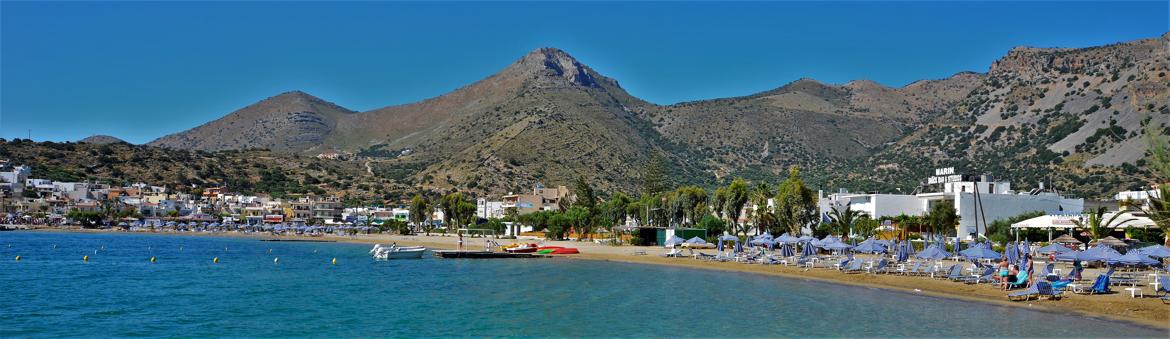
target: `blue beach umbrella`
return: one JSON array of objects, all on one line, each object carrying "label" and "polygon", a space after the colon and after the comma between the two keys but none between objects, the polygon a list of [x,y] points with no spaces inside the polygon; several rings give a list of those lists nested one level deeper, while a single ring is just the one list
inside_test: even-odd
[{"label": "blue beach umbrella", "polygon": [[1170,248],[1162,245],[1152,245],[1136,250],[1148,256],[1158,258],[1165,258],[1170,257]]},{"label": "blue beach umbrella", "polygon": [[862,242],[861,244],[853,248],[853,252],[854,251],[861,253],[882,253],[886,252],[886,248],[883,246],[874,242]]},{"label": "blue beach umbrella", "polygon": [[775,239],[774,240],[781,243],[788,244],[796,243],[800,241],[799,238],[793,237],[788,234],[789,233],[785,233]]},{"label": "blue beach umbrella", "polygon": [[790,257],[795,255],[795,252],[790,243],[784,243],[779,247],[780,255],[783,257]]},{"label": "blue beach umbrella", "polygon": [[915,255],[918,259],[937,260],[941,260],[946,258],[949,256],[948,253],[941,249],[940,249],[938,245],[931,245]]},{"label": "blue beach umbrella", "polygon": [[1140,251],[1133,251],[1121,256],[1109,259],[1106,262],[1112,265],[1159,265],[1158,261],[1153,259]]},{"label": "blue beach umbrella", "polygon": [[853,247],[849,245],[839,242],[835,242],[822,246],[822,247],[828,250],[847,250]]},{"label": "blue beach umbrella", "polygon": [[736,241],[735,246],[734,253],[739,253],[743,252],[743,244],[740,242]]},{"label": "blue beach umbrella", "polygon": [[701,238],[696,236],[690,239],[686,240],[686,243],[691,244],[706,244],[707,242]]},{"label": "blue beach umbrella", "polygon": [[1077,259],[1081,261],[1098,262],[1108,262],[1122,256],[1121,254],[1109,246],[1102,245],[1091,248],[1085,251],[1080,252]]},{"label": "blue beach umbrella", "polygon": [[961,250],[962,244],[961,240],[957,236],[953,245],[952,252],[952,256],[954,257],[958,257]]},{"label": "blue beach umbrella", "polygon": [[806,243],[802,245],[802,250],[801,257],[803,258],[809,256],[816,256],[816,253],[815,246],[808,242],[806,242]]},{"label": "blue beach umbrella", "polygon": [[911,245],[909,241],[904,241],[899,243],[899,252],[897,256],[898,262],[905,262],[909,259],[910,255],[910,251]]},{"label": "blue beach umbrella", "polygon": [[961,252],[959,253],[968,258],[981,259],[1000,259],[1002,256],[998,253],[986,247],[982,246],[975,246]]}]

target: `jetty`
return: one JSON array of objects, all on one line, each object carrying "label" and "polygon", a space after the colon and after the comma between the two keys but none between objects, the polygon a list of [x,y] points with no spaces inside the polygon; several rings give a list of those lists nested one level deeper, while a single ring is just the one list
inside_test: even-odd
[{"label": "jetty", "polygon": [[497,252],[481,251],[459,250],[433,250],[432,252],[435,257],[444,258],[482,259],[497,259],[520,258],[542,258],[548,256],[534,255],[530,253],[517,253]]}]

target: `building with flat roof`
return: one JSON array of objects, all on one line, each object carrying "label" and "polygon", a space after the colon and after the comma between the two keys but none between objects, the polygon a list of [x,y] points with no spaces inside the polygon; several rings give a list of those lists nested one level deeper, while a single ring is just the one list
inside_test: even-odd
[{"label": "building with flat roof", "polygon": [[834,194],[819,193],[819,207],[824,219],[828,219],[829,212],[834,209],[842,210],[848,207],[874,218],[893,217],[903,214],[921,216],[927,214],[936,204],[952,204],[960,218],[955,233],[958,237],[969,239],[984,235],[988,223],[1007,219],[1021,214],[1038,211],[1050,214],[1080,214],[1084,208],[1084,199],[1064,197],[1054,190],[1047,190],[1042,187],[1025,192],[1012,191],[1010,182],[993,180],[990,176],[970,176],[954,174],[953,168],[938,169],[935,176],[926,181],[924,188],[933,188],[938,191],[910,194],[851,193],[844,190]]}]

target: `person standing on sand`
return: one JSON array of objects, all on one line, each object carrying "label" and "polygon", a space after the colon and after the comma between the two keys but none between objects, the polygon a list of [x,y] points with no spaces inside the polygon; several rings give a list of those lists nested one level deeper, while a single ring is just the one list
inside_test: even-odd
[{"label": "person standing on sand", "polygon": [[464,246],[464,242],[463,238],[462,233],[458,233],[458,248],[459,250],[463,250]]},{"label": "person standing on sand", "polygon": [[1007,279],[1010,274],[1009,265],[1008,261],[1005,256],[998,264],[997,267],[998,274],[992,277],[993,279],[1001,283]]},{"label": "person standing on sand", "polygon": [[1034,277],[1034,274],[1033,259],[1031,254],[1026,254],[1026,266],[1025,268],[1028,274],[1028,283],[1030,286],[1032,282]]}]

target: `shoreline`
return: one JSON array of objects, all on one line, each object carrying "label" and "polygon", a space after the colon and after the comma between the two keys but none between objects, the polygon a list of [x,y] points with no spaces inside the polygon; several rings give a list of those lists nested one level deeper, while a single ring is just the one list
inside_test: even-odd
[{"label": "shoreline", "polygon": [[[663,249],[658,247],[597,245],[591,242],[561,241],[543,241],[548,245],[560,245],[582,248],[582,254],[559,256],[553,258],[571,260],[585,260],[654,265],[762,275],[793,279],[799,279],[860,287],[882,289],[902,293],[1028,309],[1052,313],[1126,322],[1155,329],[1170,330],[1170,307],[1151,297],[1133,299],[1121,292],[1104,295],[1085,296],[1068,293],[1058,301],[1044,300],[1013,302],[1006,299],[1006,292],[991,288],[983,284],[975,285],[918,277],[909,277],[886,274],[848,274],[829,269],[817,268],[810,270],[795,266],[749,264],[730,262],[712,262],[696,260],[692,258],[668,258],[657,255]],[[25,231],[84,233],[149,234],[153,235],[239,238],[261,240],[269,239],[292,240],[320,240],[348,243],[370,244],[395,242],[408,246],[424,246],[434,249],[457,249],[455,237],[414,235],[408,236],[377,234],[350,236],[327,235],[315,237],[263,234],[172,232],[130,232],[87,229],[31,228]],[[465,238],[469,250],[480,248],[482,238]],[[647,255],[633,255],[633,250],[645,250]],[[511,240],[495,239],[503,244]]]}]

